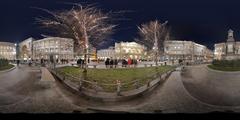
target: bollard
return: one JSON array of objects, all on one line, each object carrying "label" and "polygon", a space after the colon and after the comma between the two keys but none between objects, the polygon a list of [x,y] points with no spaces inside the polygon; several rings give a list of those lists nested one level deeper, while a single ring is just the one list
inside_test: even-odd
[{"label": "bollard", "polygon": [[150,64],[150,67],[152,67],[152,64]]},{"label": "bollard", "polygon": [[145,67],[147,67],[147,64],[144,64]]},{"label": "bollard", "polygon": [[159,76],[160,80],[159,78],[159,85],[161,80],[162,82],[162,75]]},{"label": "bollard", "polygon": [[147,84],[147,87],[151,87],[150,86],[151,81],[149,80]]},{"label": "bollard", "polygon": [[121,83],[118,79],[117,81],[117,95],[120,96],[121,88]]},{"label": "bollard", "polygon": [[95,70],[96,69],[96,65],[94,65]]},{"label": "bollard", "polygon": [[136,83],[136,89],[140,88],[139,87],[139,80],[137,80]]},{"label": "bollard", "polygon": [[83,90],[82,89],[82,80],[80,78],[79,87],[79,91]]},{"label": "bollard", "polygon": [[94,84],[94,89],[96,93],[98,93],[97,88],[97,81],[95,81]]}]

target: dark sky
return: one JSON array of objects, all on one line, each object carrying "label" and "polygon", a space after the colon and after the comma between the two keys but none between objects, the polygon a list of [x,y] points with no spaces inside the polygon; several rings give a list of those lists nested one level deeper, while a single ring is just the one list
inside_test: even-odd
[{"label": "dark sky", "polygon": [[[65,0],[66,2],[85,3],[97,3],[99,8],[103,9],[105,11],[114,10],[112,11],[127,10],[131,10],[135,12],[124,13],[124,17],[131,19],[127,21],[118,21],[119,26],[118,29],[112,37],[116,41],[132,41],[135,36],[136,36],[137,30],[136,26],[140,24],[148,21],[157,19],[163,22],[167,19],[172,29],[171,34],[171,38],[178,39],[191,40],[201,44],[207,45],[212,50],[214,43],[225,41],[228,29],[230,28],[234,30],[236,39],[240,39],[240,1],[233,1],[228,0],[224,1],[216,0],[198,0],[200,1],[192,0]],[[19,42],[29,37],[40,38],[40,35],[45,31],[39,28],[39,25],[35,24],[35,18],[41,16],[47,16],[47,14],[41,11],[30,8],[33,7],[38,7],[53,10],[59,10],[71,8],[71,6],[62,3],[64,0],[0,0],[0,40],[1,41]]]}]

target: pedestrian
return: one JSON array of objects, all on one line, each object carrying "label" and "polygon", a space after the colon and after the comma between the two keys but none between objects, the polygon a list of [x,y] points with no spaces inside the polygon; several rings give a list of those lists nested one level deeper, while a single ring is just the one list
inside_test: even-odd
[{"label": "pedestrian", "polygon": [[82,61],[81,58],[77,60],[77,64],[81,69],[81,65]]},{"label": "pedestrian", "polygon": [[116,58],[114,61],[115,68],[117,68],[118,62],[118,60]]},{"label": "pedestrian", "polygon": [[138,62],[135,58],[134,60],[134,64],[133,62],[134,66],[135,67],[136,67],[138,63]]},{"label": "pedestrian", "polygon": [[43,66],[44,61],[42,57],[41,59],[40,63],[41,61],[41,66]]},{"label": "pedestrian", "polygon": [[19,66],[20,60],[18,58],[17,62],[17,66]]},{"label": "pedestrian", "polygon": [[109,58],[107,58],[105,62],[106,69],[107,68],[108,68],[110,60],[109,62]]},{"label": "pedestrian", "polygon": [[114,68],[113,67],[114,62],[112,58],[111,57],[110,64],[110,68]]},{"label": "pedestrian", "polygon": [[132,62],[131,58],[129,58],[127,63],[128,63],[129,68],[130,67],[132,63]]}]

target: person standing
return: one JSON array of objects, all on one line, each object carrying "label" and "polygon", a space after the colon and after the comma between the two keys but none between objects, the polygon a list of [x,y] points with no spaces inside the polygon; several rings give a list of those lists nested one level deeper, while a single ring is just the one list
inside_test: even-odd
[{"label": "person standing", "polygon": [[110,64],[110,68],[114,68],[113,67],[114,62],[112,58],[111,57]]},{"label": "person standing", "polygon": [[118,62],[118,60],[116,58],[114,61],[115,68],[117,68]]},{"label": "person standing", "polygon": [[17,62],[17,66],[19,66],[20,60],[18,58]]},{"label": "person standing", "polygon": [[130,57],[128,60],[128,66],[130,67],[132,63],[132,61]]},{"label": "person standing", "polygon": [[109,58],[107,58],[105,62],[105,65],[107,69],[109,65]]}]

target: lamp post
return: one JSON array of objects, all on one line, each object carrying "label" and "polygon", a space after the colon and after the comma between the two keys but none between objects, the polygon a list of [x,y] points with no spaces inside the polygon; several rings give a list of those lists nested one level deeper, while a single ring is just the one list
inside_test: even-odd
[{"label": "lamp post", "polygon": [[19,55],[18,57],[19,53],[19,48],[17,43],[14,44],[15,48],[15,53],[16,51],[15,59],[18,59]]}]

